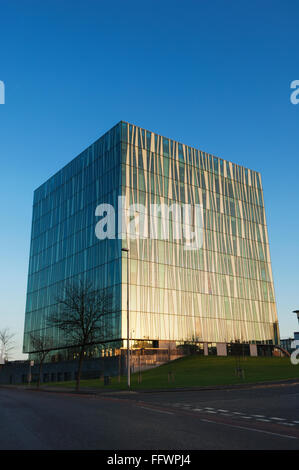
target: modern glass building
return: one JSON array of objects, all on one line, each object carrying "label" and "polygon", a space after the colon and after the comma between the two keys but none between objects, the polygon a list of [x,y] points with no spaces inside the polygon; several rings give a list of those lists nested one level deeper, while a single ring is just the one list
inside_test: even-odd
[{"label": "modern glass building", "polygon": [[[68,346],[58,332],[48,327],[47,318],[57,310],[57,300],[66,282],[81,279],[90,280],[97,289],[108,288],[114,298],[109,319],[111,327],[107,343],[112,350],[118,350],[127,336],[127,253],[121,251],[122,246],[129,249],[130,269],[130,336],[133,346],[142,343],[161,347],[191,341],[209,344],[236,342],[278,344],[279,335],[261,179],[261,174],[125,122],[120,122],[34,192],[33,215],[24,338],[24,352],[32,352],[30,332],[39,331],[54,338],[57,350]],[[184,239],[178,239],[175,235],[171,218],[167,221],[169,231],[167,239],[160,234],[165,221],[163,214],[157,214],[157,232],[155,237],[140,234],[135,237],[119,237],[124,228],[119,225],[119,196],[125,197],[125,209],[134,203],[137,214],[139,207],[147,209],[146,220],[150,223],[151,204],[201,206],[203,221],[203,245],[188,251]],[[101,241],[97,238],[95,228],[99,218],[96,214],[96,206],[105,203],[115,207],[115,239],[107,229],[107,237]]]}]

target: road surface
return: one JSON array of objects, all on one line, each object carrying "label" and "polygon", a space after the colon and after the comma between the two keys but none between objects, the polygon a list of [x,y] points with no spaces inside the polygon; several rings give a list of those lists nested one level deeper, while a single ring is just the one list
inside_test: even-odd
[{"label": "road surface", "polygon": [[299,449],[299,384],[254,388],[243,390],[219,390],[183,392],[134,393],[96,395],[76,395],[69,393],[51,393],[10,388],[0,388],[0,449],[41,449],[45,450],[66,449],[84,450],[89,449],[147,449],[151,450],[166,449],[176,450],[183,449]]}]

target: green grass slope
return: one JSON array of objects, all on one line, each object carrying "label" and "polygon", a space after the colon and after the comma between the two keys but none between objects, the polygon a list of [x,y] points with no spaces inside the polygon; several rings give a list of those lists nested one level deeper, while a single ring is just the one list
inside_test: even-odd
[{"label": "green grass slope", "polygon": [[[179,359],[156,368],[141,372],[141,383],[138,383],[139,372],[135,372],[131,378],[132,389],[160,389],[187,387],[224,385],[270,381],[299,378],[299,366],[292,365],[289,358],[263,357],[254,358],[250,357],[241,358],[240,365],[244,372],[244,377],[238,377],[235,372],[237,362],[235,357],[216,357],[192,356]],[[113,377],[109,386],[104,386],[103,379],[81,380],[81,388],[126,389],[126,377],[121,377],[120,383],[118,377]],[[74,387],[75,382],[57,382],[48,384],[46,386]]]}]

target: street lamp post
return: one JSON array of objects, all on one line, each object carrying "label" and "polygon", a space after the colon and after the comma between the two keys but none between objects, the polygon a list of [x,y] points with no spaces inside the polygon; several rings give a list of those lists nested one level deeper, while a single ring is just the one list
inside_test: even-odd
[{"label": "street lamp post", "polygon": [[129,249],[127,248],[123,248],[120,250],[127,253],[127,380],[128,388],[129,390],[131,385],[130,362],[130,328],[129,307],[129,272],[130,274],[129,265]]},{"label": "street lamp post", "polygon": [[297,314],[298,324],[299,322],[299,310],[295,310],[292,312]]}]

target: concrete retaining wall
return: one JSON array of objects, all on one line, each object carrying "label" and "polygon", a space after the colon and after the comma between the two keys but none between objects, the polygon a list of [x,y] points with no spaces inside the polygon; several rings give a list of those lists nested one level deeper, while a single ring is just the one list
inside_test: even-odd
[{"label": "concrete retaining wall", "polygon": [[[118,356],[93,359],[85,359],[83,363],[82,378],[98,378],[105,375],[116,376],[120,373],[123,374],[125,371],[125,359]],[[78,366],[78,361],[61,361],[63,362],[44,363],[42,370],[42,382],[54,382],[59,381],[74,380],[76,377]],[[29,361],[17,361],[8,363],[0,367],[0,384],[18,384],[27,383],[29,371]],[[35,364],[31,369],[32,381],[36,381],[38,379],[39,365]]]}]

